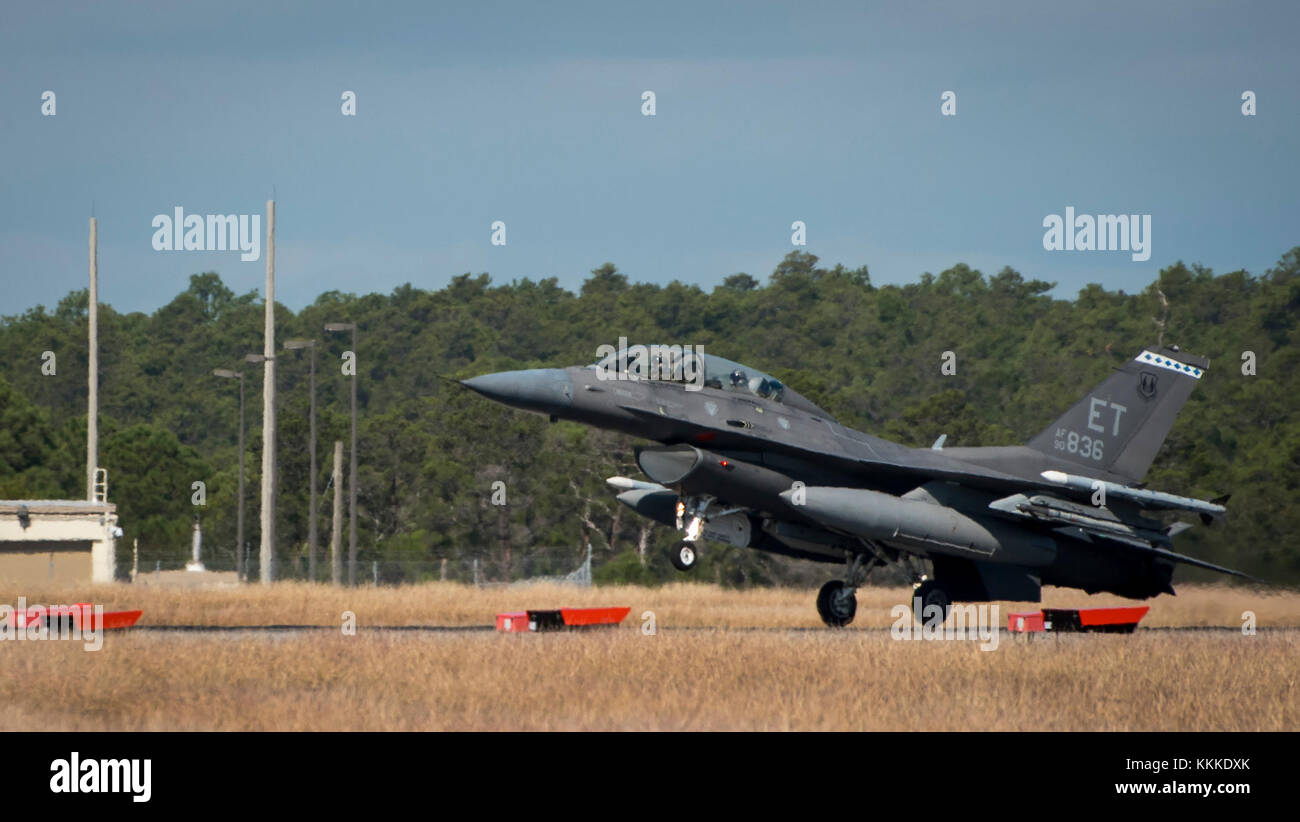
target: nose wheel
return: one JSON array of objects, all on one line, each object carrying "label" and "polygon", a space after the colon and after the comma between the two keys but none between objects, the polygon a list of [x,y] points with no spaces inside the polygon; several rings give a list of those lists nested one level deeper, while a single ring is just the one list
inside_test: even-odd
[{"label": "nose wheel", "polygon": [[672,564],[677,570],[685,572],[693,569],[698,564],[698,555],[694,543],[686,541],[679,541],[669,553],[669,557]]},{"label": "nose wheel", "polygon": [[824,623],[831,627],[843,627],[852,622],[856,614],[856,588],[841,580],[831,580],[821,587],[817,597],[817,610]]}]

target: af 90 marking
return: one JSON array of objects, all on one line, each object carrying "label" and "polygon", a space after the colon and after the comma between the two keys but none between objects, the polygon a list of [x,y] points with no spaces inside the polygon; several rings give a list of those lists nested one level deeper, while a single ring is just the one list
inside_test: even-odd
[{"label": "af 90 marking", "polygon": [[1077,454],[1084,458],[1099,461],[1103,460],[1103,440],[1085,435],[1080,435],[1077,431],[1060,429],[1057,437],[1054,441],[1054,447],[1058,450],[1065,451],[1072,454]]}]

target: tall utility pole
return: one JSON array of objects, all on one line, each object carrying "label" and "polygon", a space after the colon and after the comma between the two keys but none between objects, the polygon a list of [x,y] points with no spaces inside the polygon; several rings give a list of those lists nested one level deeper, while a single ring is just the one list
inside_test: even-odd
[{"label": "tall utility pole", "polygon": [[349,462],[349,585],[356,585],[357,541],[358,524],[357,519],[357,463],[357,381],[356,342],[357,331],[354,323],[352,330],[352,350],[354,354],[351,388],[351,446]]},{"label": "tall utility pole", "polygon": [[340,586],[342,578],[341,537],[342,527],[342,453],[343,445],[342,441],[334,441],[332,480],[334,490],[332,515],[331,554],[331,578],[333,586]]},{"label": "tall utility pole", "polygon": [[260,581],[265,585],[272,583],[275,540],[276,440],[275,393],[275,330],[274,319],[275,201],[267,200],[267,230],[266,249],[267,257],[265,307],[264,349],[263,436],[261,503]]},{"label": "tall utility pole", "polygon": [[237,372],[230,369],[214,369],[213,374],[218,377],[227,378],[237,378],[239,382],[239,425],[238,448],[239,457],[237,517],[236,530],[236,563],[237,579],[241,582],[245,580],[244,554],[245,488],[245,418],[244,377],[242,372]]},{"label": "tall utility pole", "polygon": [[240,419],[238,443],[239,456],[237,517],[236,539],[237,569],[237,581],[246,581],[247,572],[245,566],[246,545],[245,540],[245,456],[246,452],[245,439],[245,398],[243,373],[239,372],[240,405],[239,410]]},{"label": "tall utility pole", "polygon": [[357,349],[357,328],[355,323],[327,323],[324,330],[331,332],[351,331],[352,335],[351,432],[351,451],[349,463],[349,585],[355,585],[357,553],[357,514],[356,510],[357,490],[357,375],[358,364]]},{"label": "tall utility pole", "polygon": [[89,223],[89,285],[88,308],[88,344],[89,348],[88,373],[87,462],[86,466],[87,488],[87,501],[95,501],[95,477],[97,466],[98,434],[98,340],[97,317],[97,218],[91,217]]},{"label": "tall utility pole", "polygon": [[309,380],[310,400],[310,486],[309,545],[309,564],[308,577],[310,581],[315,582],[317,577],[318,519],[317,475],[317,437],[315,376],[316,370],[316,340],[286,340],[285,349],[310,349],[310,376]]}]

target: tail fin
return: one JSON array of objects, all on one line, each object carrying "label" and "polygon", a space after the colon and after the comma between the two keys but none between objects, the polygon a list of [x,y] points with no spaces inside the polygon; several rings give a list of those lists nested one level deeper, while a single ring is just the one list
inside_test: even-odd
[{"label": "tail fin", "polygon": [[1027,444],[1032,449],[1091,469],[1110,472],[1134,481],[1141,480],[1170,430],[1177,415],[1209,365],[1208,360],[1181,352],[1177,349],[1152,346],[1139,354],[1111,375],[1068,411]]}]

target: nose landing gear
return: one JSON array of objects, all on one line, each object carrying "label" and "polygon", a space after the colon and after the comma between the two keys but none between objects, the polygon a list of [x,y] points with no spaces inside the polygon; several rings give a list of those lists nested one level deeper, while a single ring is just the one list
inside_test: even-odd
[{"label": "nose landing gear", "polygon": [[675,544],[669,552],[670,563],[679,571],[686,572],[696,567],[699,556],[695,543],[699,540],[702,534],[707,511],[712,500],[708,498],[698,499],[690,497],[678,500],[676,507],[676,525],[678,530],[685,532],[685,538]]},{"label": "nose landing gear", "polygon": [[677,570],[683,572],[692,570],[698,564],[698,555],[693,542],[682,540],[676,544],[669,554],[670,561]]},{"label": "nose landing gear", "polygon": [[[678,571],[689,571],[696,566],[699,555],[697,545],[705,536],[705,528],[708,523],[726,522],[728,517],[746,510],[740,507],[728,507],[712,496],[680,497],[676,505],[676,528],[684,533],[684,539],[677,543],[669,553],[669,560]],[[744,546],[749,542],[749,522],[744,520],[743,535],[738,543],[733,532],[731,538],[715,536],[708,538],[718,538],[730,544]],[[733,526],[726,526],[734,531]]]}]

